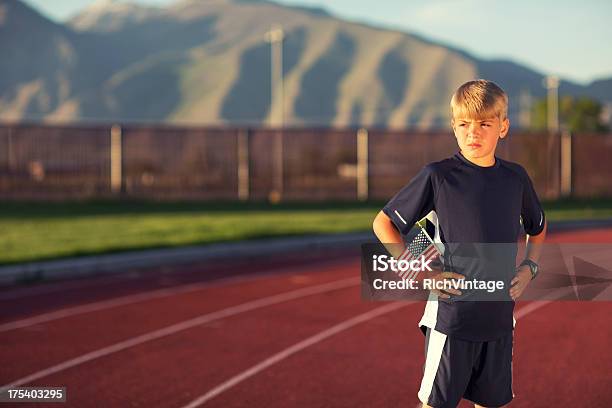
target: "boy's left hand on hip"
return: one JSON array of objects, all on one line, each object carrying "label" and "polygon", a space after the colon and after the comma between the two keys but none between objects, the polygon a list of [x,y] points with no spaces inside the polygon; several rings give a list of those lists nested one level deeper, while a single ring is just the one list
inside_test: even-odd
[{"label": "boy's left hand on hip", "polygon": [[523,265],[518,268],[515,276],[511,282],[511,287],[509,293],[511,298],[516,301],[522,294],[532,279],[532,275],[529,266]]}]

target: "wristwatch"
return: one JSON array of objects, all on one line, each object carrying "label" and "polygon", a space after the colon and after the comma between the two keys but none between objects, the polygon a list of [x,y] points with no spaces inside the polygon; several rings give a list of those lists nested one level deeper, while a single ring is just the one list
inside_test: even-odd
[{"label": "wristwatch", "polygon": [[520,267],[524,265],[530,266],[529,267],[531,272],[532,280],[536,277],[539,271],[539,267],[538,264],[530,259],[524,259],[519,266]]}]

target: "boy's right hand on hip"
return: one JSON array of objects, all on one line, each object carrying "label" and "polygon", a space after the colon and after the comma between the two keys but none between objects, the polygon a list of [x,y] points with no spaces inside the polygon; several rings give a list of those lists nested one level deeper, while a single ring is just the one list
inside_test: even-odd
[{"label": "boy's right hand on hip", "polygon": [[[445,299],[449,299],[453,295],[461,296],[462,292],[458,289],[455,289],[452,284],[453,280],[461,280],[465,279],[465,276],[454,272],[445,272],[440,270],[434,269],[427,278],[433,280],[435,288],[431,289],[430,292],[436,295],[441,298]],[[438,286],[442,289],[437,289]],[[437,283],[439,282],[446,282],[444,283]]]}]

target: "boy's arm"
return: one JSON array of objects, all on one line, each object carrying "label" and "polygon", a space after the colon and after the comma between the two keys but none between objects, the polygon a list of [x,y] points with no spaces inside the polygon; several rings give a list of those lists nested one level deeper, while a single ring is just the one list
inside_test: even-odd
[{"label": "boy's arm", "polygon": [[[523,191],[521,215],[521,220],[526,234],[526,250],[525,261],[538,262],[546,235],[547,225],[547,221],[541,205],[530,178],[524,169],[520,167],[521,173],[523,177]],[[517,269],[514,277],[511,282],[511,286],[509,293],[512,299],[515,300],[519,298],[533,277],[529,265],[521,265]]]},{"label": "boy's arm", "polygon": [[[401,235],[389,217],[381,210],[374,219],[373,226],[374,233],[387,250],[395,259],[399,259],[404,249],[404,243]],[[433,270],[429,275],[430,279],[437,280],[464,279],[464,276],[453,272],[444,272],[434,267]],[[441,298],[448,299],[452,295],[461,295],[461,291],[453,288],[449,288],[444,290],[432,289],[431,292]],[[423,273],[420,276],[421,280],[425,274]]]},{"label": "boy's arm", "polygon": [[526,254],[525,259],[529,259],[537,263],[540,257],[542,251],[543,243],[545,239],[547,230],[547,223],[545,220],[544,225],[542,232],[537,235],[526,235]]},{"label": "boy's arm", "polygon": [[[547,222],[545,219],[543,230],[537,235],[526,235],[526,252],[525,259],[538,263],[542,250],[547,230]],[[512,279],[511,284],[510,295],[513,300],[517,299],[521,296],[525,289],[532,279],[531,268],[527,265],[523,265],[517,269],[516,276]]]},{"label": "boy's arm", "polygon": [[399,259],[399,258],[403,251],[403,240],[399,232],[389,217],[382,211],[380,211],[375,218],[373,222],[373,230],[380,242],[384,245],[387,250],[394,258]]}]

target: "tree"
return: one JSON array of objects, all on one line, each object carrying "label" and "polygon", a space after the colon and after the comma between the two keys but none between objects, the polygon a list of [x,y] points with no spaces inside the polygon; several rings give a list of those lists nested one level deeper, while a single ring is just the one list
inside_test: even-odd
[{"label": "tree", "polygon": [[[606,132],[610,129],[602,119],[603,107],[601,103],[593,99],[586,97],[577,98],[570,96],[562,96],[559,102],[559,118],[562,129],[564,127],[573,132]],[[536,130],[542,130],[547,128],[547,100],[544,98],[536,102],[533,107],[532,122],[532,127]]]}]

